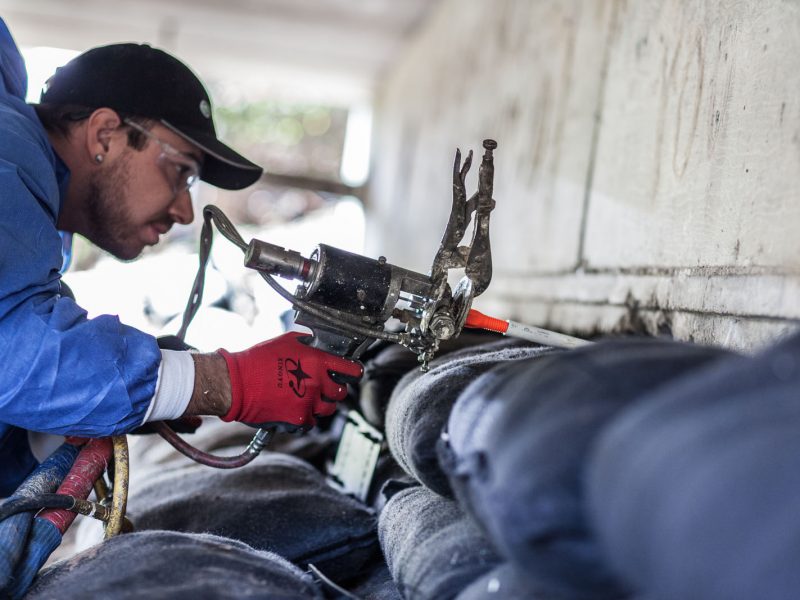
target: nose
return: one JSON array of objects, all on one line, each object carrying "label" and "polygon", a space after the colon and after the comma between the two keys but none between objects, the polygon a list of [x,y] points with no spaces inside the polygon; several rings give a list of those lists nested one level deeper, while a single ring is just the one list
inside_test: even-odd
[{"label": "nose", "polygon": [[188,224],[192,222],[194,217],[194,213],[192,205],[191,196],[187,188],[177,194],[170,207],[169,213],[173,220],[180,224]]}]

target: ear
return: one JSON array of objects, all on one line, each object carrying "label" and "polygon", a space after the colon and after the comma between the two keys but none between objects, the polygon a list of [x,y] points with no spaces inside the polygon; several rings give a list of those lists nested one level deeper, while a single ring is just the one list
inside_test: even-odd
[{"label": "ear", "polygon": [[100,164],[111,154],[119,153],[126,142],[126,134],[120,128],[122,121],[118,114],[110,108],[99,108],[94,111],[86,121],[85,131],[85,139],[86,149],[92,161]]}]

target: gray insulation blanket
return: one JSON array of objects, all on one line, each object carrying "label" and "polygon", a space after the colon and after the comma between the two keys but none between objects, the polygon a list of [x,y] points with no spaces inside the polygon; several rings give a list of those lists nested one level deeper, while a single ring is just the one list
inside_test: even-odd
[{"label": "gray insulation blanket", "polygon": [[[532,586],[571,598],[620,598],[627,590],[607,566],[585,517],[583,479],[590,445],[609,421],[647,392],[730,354],[722,350],[647,338],[609,341],[565,352],[503,366],[485,376],[461,397],[449,420],[450,470],[458,495],[487,532],[500,553],[528,577]],[[480,421],[483,416],[489,417],[485,429]]]},{"label": "gray insulation blanket", "polygon": [[497,364],[538,356],[550,349],[511,339],[505,339],[472,348],[464,349],[433,361],[429,372],[412,371],[402,378],[394,390],[386,413],[386,433],[388,446],[396,460],[406,472],[431,489],[444,496],[453,496],[447,477],[439,465],[436,450],[436,444],[452,407],[461,391],[474,379]]},{"label": "gray insulation blanket", "polygon": [[358,573],[365,562],[377,551],[376,518],[372,509],[330,487],[315,469],[300,459],[278,453],[264,453],[251,464],[236,470],[217,470],[196,464],[154,475],[131,492],[128,505],[129,513],[138,530],[162,529],[186,532],[206,532],[239,540],[256,548],[273,551],[299,565],[313,563],[334,580],[342,581]]},{"label": "gray insulation blanket", "polygon": [[800,334],[754,357],[729,359],[656,393],[615,421],[599,439],[588,472],[588,503],[595,527],[613,566],[651,599],[712,600],[786,600],[800,598],[800,520],[797,513],[800,494]]},{"label": "gray insulation blanket", "polygon": [[323,596],[308,576],[286,560],[272,553],[255,550],[244,544],[210,535],[199,535],[160,531],[121,535],[46,570],[35,581],[26,598],[34,600],[61,600],[65,598],[163,599],[210,600],[221,599],[269,598],[277,600],[310,599],[322,600]]},{"label": "gray insulation blanket", "polygon": [[476,526],[461,510],[456,502],[442,497],[420,485],[402,490],[390,498],[380,515],[379,536],[388,567],[405,600],[447,600],[454,597],[465,587],[499,563],[499,558]]}]

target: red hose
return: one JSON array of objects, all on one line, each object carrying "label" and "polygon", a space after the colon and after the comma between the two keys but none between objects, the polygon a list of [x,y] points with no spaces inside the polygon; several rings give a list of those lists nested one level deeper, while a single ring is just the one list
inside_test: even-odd
[{"label": "red hose", "polygon": [[259,429],[245,452],[239,455],[228,457],[215,456],[195,448],[184,440],[164,422],[153,422],[152,426],[158,433],[162,437],[178,451],[198,463],[215,468],[226,469],[238,468],[247,464],[257,457],[268,440],[270,431]]},{"label": "red hose", "polygon": [[[78,498],[86,499],[93,488],[95,482],[105,471],[112,455],[112,443],[110,438],[91,439],[81,450],[67,475],[57,490],[57,494],[64,494]],[[62,534],[67,530],[76,517],[77,513],[62,509],[45,509],[38,516],[53,523]]]}]

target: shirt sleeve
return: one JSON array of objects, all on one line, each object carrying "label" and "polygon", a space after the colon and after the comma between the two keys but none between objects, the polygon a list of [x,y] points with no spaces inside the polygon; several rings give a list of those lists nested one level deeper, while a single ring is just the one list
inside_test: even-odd
[{"label": "shirt sleeve", "polygon": [[189,404],[193,391],[195,376],[194,360],[189,352],[161,349],[162,360],[159,369],[155,393],[144,417],[144,423],[149,422],[178,419],[184,414]]},{"label": "shirt sleeve", "polygon": [[0,366],[0,422],[38,432],[99,437],[123,433],[140,425],[154,395],[161,355],[154,337],[121,323],[116,316],[105,315],[92,319],[72,299],[60,296],[61,240],[56,230],[54,208],[45,198],[57,197],[57,190],[41,189],[46,176],[34,177],[37,169],[23,171],[14,164],[0,159]]}]

